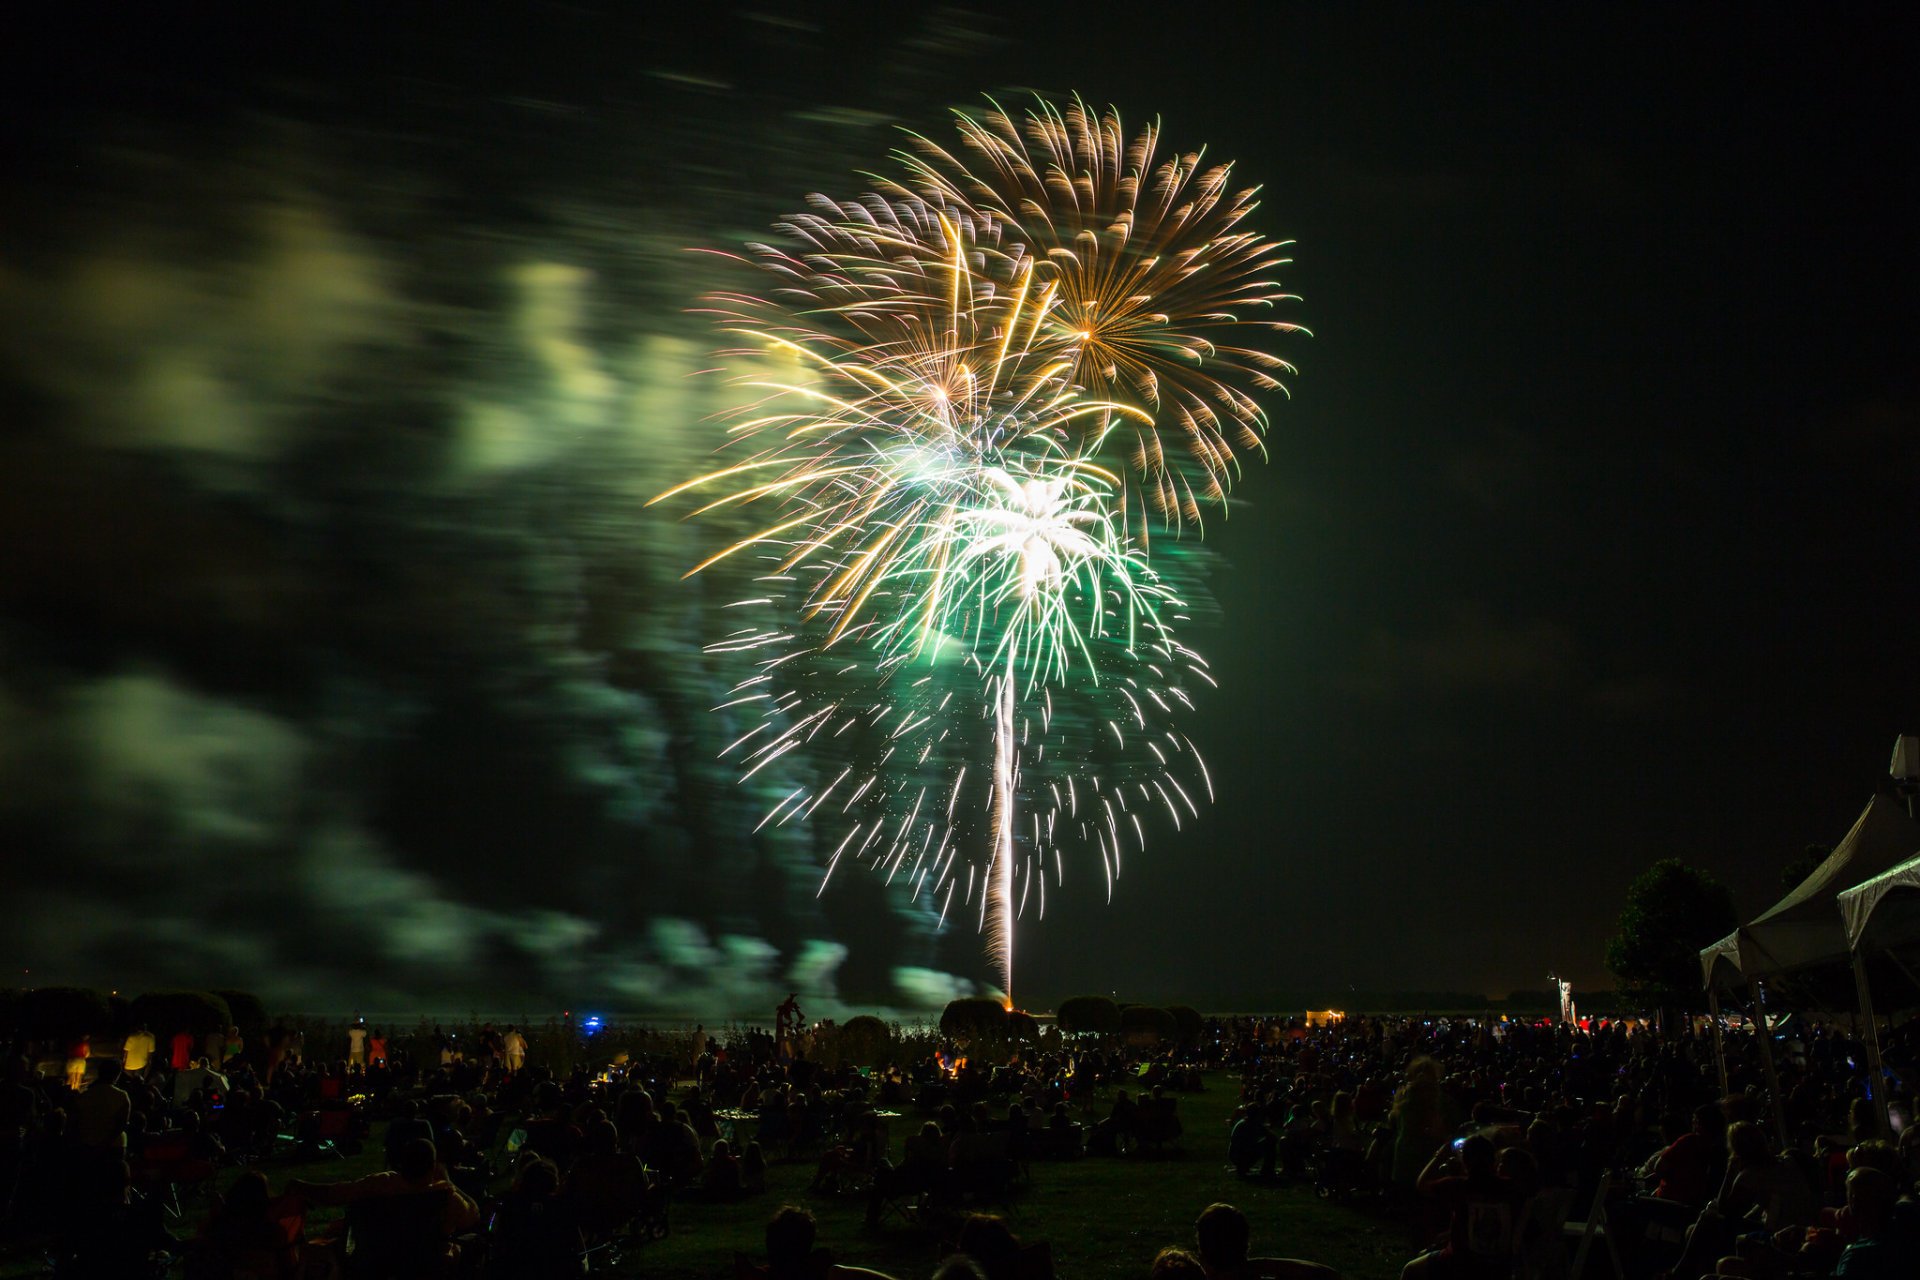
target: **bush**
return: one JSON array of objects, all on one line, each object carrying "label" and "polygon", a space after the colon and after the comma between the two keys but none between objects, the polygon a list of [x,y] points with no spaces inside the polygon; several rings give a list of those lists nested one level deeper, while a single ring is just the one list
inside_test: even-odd
[{"label": "bush", "polygon": [[1147,1045],[1170,1042],[1178,1035],[1177,1022],[1173,1014],[1165,1009],[1136,1004],[1121,1011],[1121,1031],[1130,1043]]},{"label": "bush", "polygon": [[1205,1020],[1199,1011],[1190,1006],[1182,1005],[1168,1006],[1167,1011],[1174,1019],[1180,1041],[1184,1043],[1196,1043],[1204,1032]]},{"label": "bush", "polygon": [[232,1020],[226,1025],[239,1027],[245,1039],[250,1043],[264,1035],[268,1029],[268,1014],[263,1002],[254,994],[242,991],[222,990],[210,993],[225,1000]]},{"label": "bush", "polygon": [[991,997],[965,997],[949,1002],[942,1013],[939,1026],[942,1034],[956,1041],[1005,1038],[1008,1027],[1008,1013],[1001,1001]]},{"label": "bush", "polygon": [[112,1017],[106,996],[95,989],[74,987],[47,987],[28,991],[21,1000],[18,1017],[23,1030],[32,1038],[75,1038],[83,1034],[104,1035],[111,1026]]},{"label": "bush", "polygon": [[891,1044],[891,1032],[882,1020],[872,1015],[857,1015],[838,1028],[837,1043],[842,1061],[862,1066],[880,1065],[888,1054]]},{"label": "bush", "polygon": [[1108,997],[1091,995],[1074,997],[1062,1002],[1057,1012],[1057,1023],[1062,1031],[1074,1034],[1111,1034],[1119,1030],[1121,1025],[1121,1012],[1118,1005]]},{"label": "bush", "polygon": [[177,1032],[185,1030],[198,1036],[233,1025],[229,1007],[224,999],[214,993],[202,991],[161,991],[142,994],[132,1002],[128,1012],[132,1025],[145,1025],[162,1045]]},{"label": "bush", "polygon": [[1040,1030],[1038,1020],[1031,1014],[1018,1010],[1010,1011],[1007,1017],[1006,1034],[1011,1041],[1023,1044],[1031,1044],[1038,1041]]}]

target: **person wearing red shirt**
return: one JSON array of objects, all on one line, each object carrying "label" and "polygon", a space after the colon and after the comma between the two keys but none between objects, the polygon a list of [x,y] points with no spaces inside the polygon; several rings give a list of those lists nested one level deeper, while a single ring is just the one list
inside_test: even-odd
[{"label": "person wearing red shirt", "polygon": [[1439,1148],[1419,1175],[1416,1186],[1420,1194],[1446,1208],[1450,1217],[1446,1243],[1439,1249],[1415,1258],[1402,1269],[1402,1280],[1505,1280],[1513,1268],[1513,1233],[1524,1197],[1517,1184],[1497,1172],[1495,1144],[1484,1135],[1475,1135]]}]

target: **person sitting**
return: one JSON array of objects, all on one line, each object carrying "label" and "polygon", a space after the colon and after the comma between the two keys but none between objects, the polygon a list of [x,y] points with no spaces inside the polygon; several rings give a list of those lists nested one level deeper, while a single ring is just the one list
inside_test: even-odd
[{"label": "person sitting", "polygon": [[741,1160],[732,1154],[731,1144],[724,1138],[715,1141],[702,1176],[701,1191],[708,1198],[721,1201],[737,1199],[746,1191]]},{"label": "person sitting", "polygon": [[203,1228],[199,1243],[189,1258],[188,1275],[194,1280],[289,1280],[303,1273],[299,1227],[302,1215],[297,1202],[292,1196],[273,1198],[265,1173],[255,1169],[244,1172],[231,1186]]},{"label": "person sitting", "polygon": [[813,1216],[803,1208],[787,1204],[781,1207],[768,1222],[764,1235],[767,1260],[765,1266],[756,1266],[736,1253],[735,1274],[743,1280],[892,1280],[882,1272],[837,1264],[828,1251],[815,1249],[816,1228]]},{"label": "person sitting", "polygon": [[1261,1117],[1257,1107],[1243,1106],[1229,1133],[1228,1156],[1237,1176],[1244,1179],[1250,1176],[1255,1161],[1260,1162],[1260,1177],[1270,1180],[1274,1177],[1278,1149],[1277,1138]]},{"label": "person sitting", "polygon": [[176,1106],[186,1107],[196,1096],[212,1093],[224,1096],[230,1088],[228,1078],[214,1069],[209,1058],[203,1056],[197,1059],[191,1068],[178,1072],[174,1079],[173,1100]]},{"label": "person sitting", "polygon": [[130,1167],[116,1155],[103,1162],[83,1166],[56,1243],[56,1275],[135,1277],[161,1275],[179,1244],[165,1229],[160,1199],[134,1195]]},{"label": "person sitting", "polygon": [[748,1195],[763,1194],[766,1190],[767,1163],[764,1150],[756,1139],[749,1140],[740,1158],[741,1179],[743,1192]]},{"label": "person sitting", "polygon": [[578,1276],[581,1271],[582,1236],[568,1202],[559,1196],[560,1173],[551,1161],[535,1156],[522,1163],[493,1220],[486,1275],[506,1280],[555,1280],[564,1276]]},{"label": "person sitting", "polygon": [[1094,1125],[1087,1138],[1086,1147],[1088,1154],[1114,1155],[1119,1153],[1121,1137],[1132,1138],[1137,1107],[1125,1089],[1117,1090],[1108,1116]]},{"label": "person sitting", "polygon": [[432,1123],[421,1115],[419,1103],[410,1097],[399,1102],[385,1136],[386,1160],[389,1168],[395,1167],[398,1152],[410,1142],[422,1139],[432,1141],[434,1134]]},{"label": "person sitting", "polygon": [[395,1169],[344,1182],[327,1184],[297,1179],[289,1183],[288,1194],[297,1197],[304,1205],[349,1206],[370,1198],[411,1196],[433,1191],[444,1193],[444,1203],[436,1226],[449,1243],[455,1235],[476,1225],[481,1213],[473,1200],[450,1181],[431,1142],[414,1138],[397,1152]]},{"label": "person sitting", "polygon": [[1448,1209],[1449,1221],[1445,1244],[1412,1260],[1402,1269],[1402,1280],[1500,1280],[1510,1274],[1513,1264],[1513,1232],[1519,1216],[1520,1194],[1511,1181],[1497,1173],[1496,1150],[1490,1138],[1475,1134],[1435,1153],[1415,1183],[1418,1193]]},{"label": "person sitting", "polygon": [[631,1221],[645,1204],[651,1189],[639,1157],[620,1151],[617,1129],[610,1121],[598,1120],[588,1126],[583,1143],[585,1148],[565,1178],[566,1192],[574,1207],[582,1233],[591,1240],[617,1232]]},{"label": "person sitting", "polygon": [[1325,1265],[1296,1259],[1272,1257],[1250,1257],[1250,1226],[1245,1214],[1232,1205],[1216,1202],[1202,1212],[1194,1225],[1199,1264],[1206,1280],[1334,1280],[1338,1273]]},{"label": "person sitting", "polygon": [[[996,1214],[972,1213],[963,1220],[954,1243],[957,1252],[973,1261],[987,1280],[1011,1280],[1022,1273],[1022,1255],[1028,1251],[1013,1233],[1004,1218]],[[1035,1245],[1035,1249],[1050,1257],[1045,1245]]]},{"label": "person sitting", "polygon": [[1206,1272],[1199,1258],[1190,1251],[1176,1247],[1162,1248],[1155,1258],[1150,1269],[1150,1280],[1206,1280]]},{"label": "person sitting", "polygon": [[1724,1151],[1724,1119],[1719,1107],[1713,1104],[1704,1104],[1694,1110],[1690,1128],[1682,1133],[1670,1119],[1665,1129],[1670,1140],[1642,1168],[1641,1175],[1655,1182],[1651,1194],[1657,1199],[1698,1206],[1705,1203],[1714,1192],[1713,1180]]},{"label": "person sitting", "polygon": [[1898,1182],[1886,1170],[1863,1166],[1849,1173],[1846,1184],[1847,1204],[1854,1217],[1858,1235],[1841,1253],[1833,1274],[1843,1280],[1892,1280],[1896,1277],[1911,1277],[1920,1254],[1920,1206],[1911,1199],[1901,1199]]},{"label": "person sitting", "polygon": [[1768,1149],[1764,1130],[1755,1123],[1742,1121],[1730,1127],[1727,1134],[1730,1157],[1724,1183],[1712,1206],[1722,1216],[1735,1221],[1756,1210],[1768,1235],[1807,1225],[1815,1215],[1814,1196],[1798,1166],[1787,1156],[1775,1157]]},{"label": "person sitting", "polygon": [[82,1147],[117,1157],[125,1151],[127,1126],[132,1110],[131,1097],[120,1086],[121,1068],[119,1063],[108,1061],[101,1064],[92,1083],[69,1103],[70,1131],[73,1138]]},{"label": "person sitting", "polygon": [[905,1140],[901,1164],[897,1166],[882,1161],[875,1169],[866,1219],[868,1226],[877,1225],[886,1203],[911,1195],[933,1193],[945,1188],[949,1173],[947,1141],[936,1124],[930,1121],[924,1124],[918,1134]]}]

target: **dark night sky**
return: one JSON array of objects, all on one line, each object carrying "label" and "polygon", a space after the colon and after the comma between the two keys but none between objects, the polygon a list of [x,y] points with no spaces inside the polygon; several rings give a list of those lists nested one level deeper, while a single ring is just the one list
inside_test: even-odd
[{"label": "dark night sky", "polygon": [[[688,667],[697,601],[673,581],[699,536],[611,526],[630,505],[584,438],[630,416],[684,444],[704,410],[665,391],[637,340],[708,341],[679,311],[703,285],[678,247],[743,239],[815,188],[852,196],[902,124],[937,132],[944,107],[1030,87],[1113,104],[1265,185],[1260,230],[1299,241],[1288,281],[1315,336],[1283,346],[1302,372],[1214,540],[1221,618],[1198,640],[1224,686],[1186,727],[1213,762],[1220,801],[1202,823],[1130,860],[1111,907],[1087,877],[1022,934],[1023,1000],[1039,1006],[1082,989],[1241,1007],[1282,991],[1540,988],[1551,968],[1591,987],[1627,882],[1655,858],[1677,854],[1728,879],[1745,913],[1765,907],[1804,844],[1837,841],[1878,782],[1896,733],[1920,727],[1914,523],[1920,476],[1915,297],[1914,29],[1891,8],[1320,6],[1029,5],[1007,15],[875,5],[723,6],[696,21],[581,3],[514,11],[455,30],[379,18],[298,29],[73,15],[6,77],[22,167],[0,201],[0,383],[13,399],[0,502],[0,833],[7,835],[7,959],[39,977],[230,985],[218,966],[282,966],[289,1000],[414,999],[517,982],[546,994],[626,965],[607,996],[633,1006],[680,980],[659,916],[768,939],[779,954],[713,1000],[748,1002],[822,938],[850,947],[845,993],[869,948],[911,951],[840,885],[784,938],[782,853],[714,854],[730,798],[677,715],[706,695]],[[916,963],[978,979],[985,971],[968,939],[921,943]],[[502,604],[531,581],[564,644]],[[623,545],[661,562],[616,583]],[[351,895],[322,883],[347,847]],[[746,889],[694,889],[711,866]]]}]

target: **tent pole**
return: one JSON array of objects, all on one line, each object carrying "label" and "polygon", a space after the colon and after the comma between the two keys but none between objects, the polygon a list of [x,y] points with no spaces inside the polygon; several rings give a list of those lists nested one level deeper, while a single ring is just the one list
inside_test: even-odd
[{"label": "tent pole", "polygon": [[1772,1105],[1775,1130],[1784,1150],[1788,1145],[1783,1101],[1772,1048],[1772,1036],[1766,1013],[1755,980],[1748,977],[1748,991],[1757,1028],[1763,1066]]},{"label": "tent pole", "polygon": [[1729,1083],[1722,1029],[1720,1008],[1716,987],[1709,986],[1708,992],[1720,1093],[1723,1098],[1729,1093]]},{"label": "tent pole", "polygon": [[1856,946],[1852,956],[1852,965],[1857,989],[1859,1007],[1868,1027],[1867,1046],[1869,1073],[1869,1097],[1876,1120],[1876,1128],[1883,1139],[1893,1139],[1885,1094],[1886,1088],[1876,1017],[1871,1000],[1870,986],[1864,962],[1864,947]]}]

